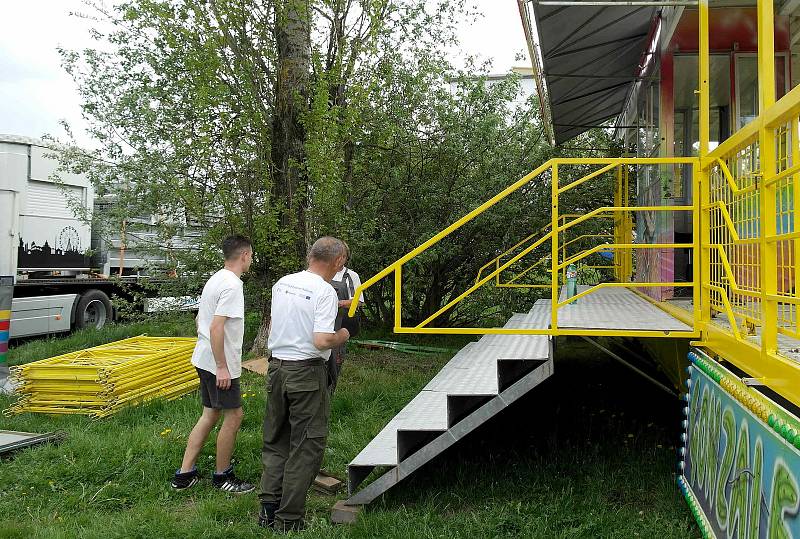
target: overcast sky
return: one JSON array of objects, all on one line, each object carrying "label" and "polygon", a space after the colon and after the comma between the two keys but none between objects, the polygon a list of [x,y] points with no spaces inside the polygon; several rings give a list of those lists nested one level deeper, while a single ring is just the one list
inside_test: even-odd
[{"label": "overcast sky", "polygon": [[[90,46],[92,42],[88,34],[89,23],[69,14],[84,9],[81,0],[27,0],[23,2],[2,0],[2,16],[0,20],[0,133],[38,137],[47,134],[64,136],[58,121],[65,120],[71,125],[80,143],[89,143],[82,131],[85,125],[81,118],[79,97],[72,81],[62,69],[56,46],[74,49]],[[515,55],[522,53],[527,57],[516,0],[475,0],[484,15],[472,26],[463,25],[461,31],[462,49],[465,54],[474,54],[493,61],[493,73],[507,72],[513,65],[527,65],[527,61],[515,61]]]}]

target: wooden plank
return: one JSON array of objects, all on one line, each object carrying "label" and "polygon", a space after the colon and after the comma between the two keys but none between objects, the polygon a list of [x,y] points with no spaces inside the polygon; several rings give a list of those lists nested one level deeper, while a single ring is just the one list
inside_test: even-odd
[{"label": "wooden plank", "polygon": [[333,506],[331,514],[331,521],[335,524],[352,524],[356,522],[359,513],[361,509],[361,506],[354,506],[346,505],[345,500],[340,500]]},{"label": "wooden plank", "polygon": [[313,484],[313,488],[318,491],[325,494],[334,494],[340,490],[343,486],[343,481],[329,474],[324,471],[320,471],[316,477]]},{"label": "wooden plank", "polygon": [[261,375],[266,376],[268,367],[267,358],[262,357],[251,360],[242,363],[243,368]]}]

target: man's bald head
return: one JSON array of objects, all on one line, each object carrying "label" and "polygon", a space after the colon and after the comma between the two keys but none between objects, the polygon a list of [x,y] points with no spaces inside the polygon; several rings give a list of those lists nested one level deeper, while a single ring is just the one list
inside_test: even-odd
[{"label": "man's bald head", "polygon": [[309,266],[315,262],[329,264],[335,263],[341,258],[346,256],[346,247],[343,241],[334,237],[327,236],[317,239],[308,252],[307,259]]}]

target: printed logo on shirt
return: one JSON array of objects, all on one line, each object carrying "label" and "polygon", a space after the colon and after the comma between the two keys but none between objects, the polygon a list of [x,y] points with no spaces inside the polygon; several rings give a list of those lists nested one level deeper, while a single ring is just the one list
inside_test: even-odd
[{"label": "printed logo on shirt", "polygon": [[281,284],[280,286],[284,287],[284,294],[291,295],[302,298],[306,300],[310,300],[311,296],[305,293],[311,294],[312,292],[305,288],[293,285]]}]

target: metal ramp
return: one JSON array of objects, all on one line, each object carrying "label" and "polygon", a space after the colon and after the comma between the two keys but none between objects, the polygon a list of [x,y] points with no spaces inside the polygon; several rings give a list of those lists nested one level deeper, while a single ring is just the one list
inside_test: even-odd
[{"label": "metal ramp", "polygon": [[[553,374],[552,346],[549,336],[529,335],[486,335],[478,341],[470,343],[458,352],[409,404],[405,406],[356,457],[348,466],[349,505],[363,505],[369,503],[451,446]],[[546,328],[550,319],[550,300],[539,300],[528,314],[515,314],[504,327]],[[355,490],[376,467],[389,467],[385,473],[362,490],[354,494]]]}]

